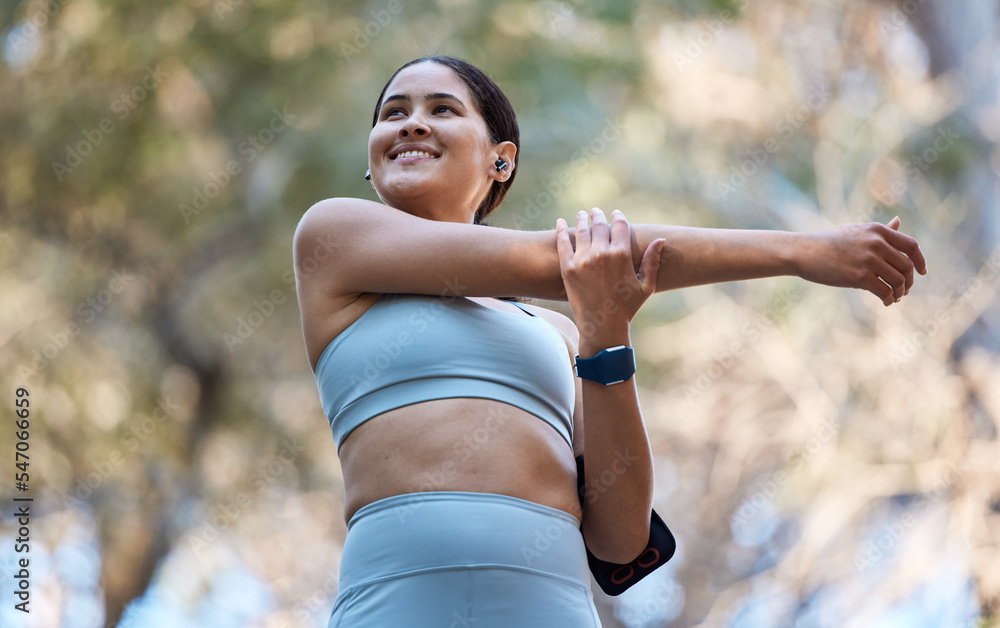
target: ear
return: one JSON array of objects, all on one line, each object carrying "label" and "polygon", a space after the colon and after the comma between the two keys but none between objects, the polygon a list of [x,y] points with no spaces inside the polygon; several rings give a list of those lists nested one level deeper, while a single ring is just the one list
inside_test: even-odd
[{"label": "ear", "polygon": [[[494,145],[494,151],[490,154],[495,156],[489,167],[490,178],[502,182],[508,180],[512,175],[515,165],[514,160],[517,152],[517,148],[511,141],[505,141]],[[497,170],[494,164],[496,158],[508,164],[508,167],[501,171]]]}]

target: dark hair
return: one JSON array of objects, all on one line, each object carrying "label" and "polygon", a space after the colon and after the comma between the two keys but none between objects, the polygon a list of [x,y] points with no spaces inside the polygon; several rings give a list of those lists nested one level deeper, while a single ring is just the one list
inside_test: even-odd
[{"label": "dark hair", "polygon": [[[380,93],[373,117],[373,127],[377,124],[379,113],[387,88],[400,71],[412,65],[424,62],[433,62],[449,67],[468,87],[476,108],[484,119],[489,133],[493,142],[511,141],[519,151],[519,129],[514,110],[506,96],[493,80],[478,68],[463,60],[447,56],[430,56],[413,60],[400,67],[387,82]],[[505,182],[494,181],[489,191],[475,213],[474,224],[481,224],[484,218],[491,213],[500,205],[518,172],[516,167],[519,154],[515,156],[510,177]]]}]

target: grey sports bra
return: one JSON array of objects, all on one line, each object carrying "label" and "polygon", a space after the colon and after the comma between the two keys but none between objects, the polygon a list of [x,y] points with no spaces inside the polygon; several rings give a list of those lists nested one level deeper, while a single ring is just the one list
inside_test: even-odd
[{"label": "grey sports bra", "polygon": [[329,421],[338,450],[350,432],[372,417],[393,409],[427,400],[463,397],[488,398],[508,403],[539,417],[558,431],[572,449],[573,433],[572,416],[575,398],[574,374],[564,338],[549,322],[521,308],[531,316],[496,310],[465,298],[384,293],[364,314],[329,343],[319,358],[315,371],[322,407]]}]

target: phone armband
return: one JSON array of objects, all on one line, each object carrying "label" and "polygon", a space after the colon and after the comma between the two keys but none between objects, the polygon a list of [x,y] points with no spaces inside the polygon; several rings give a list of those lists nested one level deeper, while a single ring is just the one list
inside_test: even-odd
[{"label": "phone armband", "polygon": [[[595,579],[605,593],[612,596],[619,595],[670,560],[676,550],[676,542],[674,536],[655,510],[651,510],[650,535],[646,548],[632,561],[626,565],[600,560],[587,549],[588,564]],[[578,494],[582,508],[585,507],[585,488],[583,454],[576,457],[578,477]]]}]

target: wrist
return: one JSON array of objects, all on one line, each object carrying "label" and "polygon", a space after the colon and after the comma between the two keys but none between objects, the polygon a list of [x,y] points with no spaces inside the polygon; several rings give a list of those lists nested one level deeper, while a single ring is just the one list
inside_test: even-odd
[{"label": "wrist", "polygon": [[807,262],[815,255],[815,239],[817,234],[811,233],[794,233],[788,232],[788,236],[785,246],[780,246],[778,255],[782,265],[782,274],[801,278],[805,278],[805,270]]},{"label": "wrist", "polygon": [[630,380],[636,371],[636,366],[634,358],[634,350],[625,344],[604,349],[591,358],[583,358],[578,355],[574,358],[574,370],[577,377],[608,386]]},{"label": "wrist", "polygon": [[625,331],[617,333],[595,334],[591,336],[581,336],[579,343],[578,352],[579,358],[588,358],[592,357],[604,349],[621,345],[632,346],[629,332],[626,326]]}]

